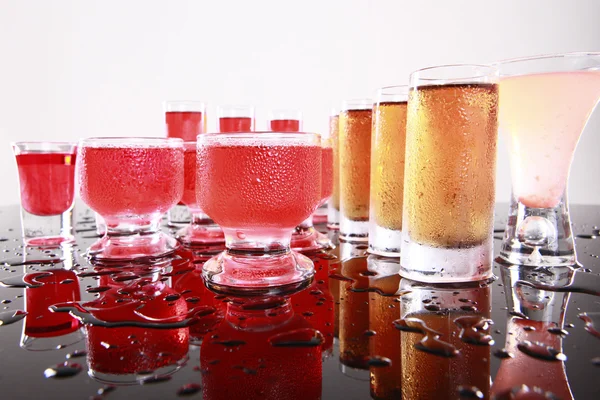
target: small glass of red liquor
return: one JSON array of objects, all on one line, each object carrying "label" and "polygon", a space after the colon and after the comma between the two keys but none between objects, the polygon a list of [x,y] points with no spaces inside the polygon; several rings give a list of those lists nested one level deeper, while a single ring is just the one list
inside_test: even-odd
[{"label": "small glass of red liquor", "polygon": [[272,110],[269,114],[269,128],[271,131],[288,132],[298,132],[302,131],[302,121],[303,123],[302,112],[299,110],[292,110],[282,109],[280,110]]},{"label": "small glass of red liquor", "polygon": [[203,268],[203,277],[210,288],[230,294],[235,293],[253,294],[276,293],[309,284],[314,274],[314,265],[310,259],[290,249],[290,240],[293,229],[313,213],[321,201],[321,151],[319,135],[307,133],[259,132],[255,133],[217,134],[206,134],[198,136],[197,171],[197,205],[205,212],[222,228],[225,235],[227,250],[208,261]]},{"label": "small glass of red liquor", "polygon": [[255,130],[255,112],[254,107],[241,105],[222,105],[224,106],[219,106],[217,111],[219,120],[219,132],[223,133],[244,132],[251,132]]},{"label": "small glass of red liquor", "polygon": [[72,230],[73,216],[75,163],[77,147],[76,143],[66,142],[17,142],[12,144],[18,168],[20,190],[22,231],[25,244],[30,246],[57,247],[62,243],[73,241]]},{"label": "small glass of red liquor", "polygon": [[120,138],[85,138],[80,142],[78,154],[78,173],[81,198],[92,210],[100,214],[106,222],[106,234],[88,249],[88,255],[91,259],[101,261],[116,261],[159,257],[172,253],[177,246],[177,240],[160,231],[160,222],[163,215],[182,198],[184,175],[184,145],[181,138],[142,138],[138,137]]}]

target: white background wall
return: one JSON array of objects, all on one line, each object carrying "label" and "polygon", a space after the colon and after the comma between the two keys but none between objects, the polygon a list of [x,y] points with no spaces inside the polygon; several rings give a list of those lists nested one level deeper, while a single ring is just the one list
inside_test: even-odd
[{"label": "white background wall", "polygon": [[[473,1],[329,0],[282,1],[72,0],[0,0],[0,167],[2,174],[0,205],[18,202],[17,173],[9,142],[17,140],[71,140],[92,136],[162,136],[163,129],[162,99],[201,99],[215,106],[222,103],[253,103],[257,108],[258,127],[263,127],[268,108],[299,107],[305,112],[305,130],[325,131],[329,107],[345,98],[371,96],[378,86],[406,83],[410,71],[427,66],[452,63],[485,63],[500,59],[544,53],[575,51],[600,51],[600,0]],[[600,203],[600,180],[597,176],[600,141],[600,111],[596,111],[583,135],[572,170],[570,186],[571,203]],[[507,157],[503,141],[500,146],[498,169],[498,201],[509,201],[510,187]]]}]

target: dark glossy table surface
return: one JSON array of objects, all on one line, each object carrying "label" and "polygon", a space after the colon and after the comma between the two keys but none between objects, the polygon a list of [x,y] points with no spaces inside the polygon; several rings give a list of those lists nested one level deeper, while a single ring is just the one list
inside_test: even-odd
[{"label": "dark glossy table surface", "polygon": [[[600,239],[594,238],[600,223],[600,206],[572,206],[572,214],[580,269],[535,270],[498,265],[494,266],[495,282],[457,286],[429,286],[402,280],[394,273],[397,261],[364,256],[365,247],[341,242],[335,250],[311,255],[318,272],[310,288],[287,297],[233,299],[207,291],[198,272],[205,257],[181,250],[174,258],[151,265],[127,265],[115,270],[90,266],[82,253],[96,239],[93,215],[81,205],[75,209],[77,244],[73,251],[22,249],[18,206],[0,208],[0,244],[4,266],[0,270],[0,312],[0,399],[159,399],[184,397],[214,399],[336,399],[407,398],[571,398],[600,399],[600,298],[592,294],[600,290]],[[495,244],[499,243],[506,207],[500,205]],[[56,312],[50,313],[46,307],[57,303]],[[71,317],[69,310],[85,323]]]}]

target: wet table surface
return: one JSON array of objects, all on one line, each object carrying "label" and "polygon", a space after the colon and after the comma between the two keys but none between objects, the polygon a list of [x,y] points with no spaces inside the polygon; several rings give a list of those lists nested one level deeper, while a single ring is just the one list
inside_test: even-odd
[{"label": "wet table surface", "polygon": [[[430,286],[400,279],[397,274],[398,260],[365,256],[365,246],[338,242],[336,250],[311,254],[317,270],[314,282],[305,290],[282,297],[235,299],[206,290],[199,273],[206,256],[181,249],[174,257],[151,264],[131,264],[113,268],[92,267],[85,259],[84,250],[96,239],[93,214],[81,206],[75,208],[76,247],[51,250],[22,249],[18,206],[0,208],[0,248],[3,259],[0,277],[0,399],[128,399],[133,398],[280,399],[457,398],[558,398],[599,399],[600,395],[600,300],[594,293],[600,291],[600,239],[595,239],[600,221],[600,206],[573,206],[571,210],[580,267],[540,270],[494,265],[494,282],[447,286]],[[501,241],[506,206],[499,206],[494,243]]]}]

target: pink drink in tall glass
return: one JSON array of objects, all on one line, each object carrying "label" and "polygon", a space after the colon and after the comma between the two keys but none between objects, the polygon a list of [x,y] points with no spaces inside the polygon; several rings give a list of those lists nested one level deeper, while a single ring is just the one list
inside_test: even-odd
[{"label": "pink drink in tall glass", "polygon": [[26,244],[33,246],[57,246],[64,242],[72,241],[72,218],[71,211],[74,200],[74,182],[76,153],[77,149],[75,143],[59,142],[18,142],[13,144],[13,149],[18,167],[22,217],[23,236]]},{"label": "pink drink in tall glass", "polygon": [[321,204],[325,203],[332,195],[333,187],[333,149],[330,147],[322,147],[322,185]]},{"label": "pink drink in tall glass", "polygon": [[165,115],[167,130],[167,137],[174,138],[180,138],[186,141],[195,141],[197,135],[202,133],[206,130],[204,128],[205,124],[204,115],[201,111],[167,111]]},{"label": "pink drink in tall glass", "polygon": [[320,201],[321,153],[318,134],[267,133],[256,134],[215,134],[201,135],[198,139],[198,185],[212,190],[197,190],[198,205],[221,226],[225,234],[227,250],[204,265],[204,276],[208,284],[217,290],[228,291],[232,290],[268,292],[290,285],[307,284],[314,271],[312,262],[307,258],[289,250],[291,230],[302,221],[310,216]]},{"label": "pink drink in tall glass", "polygon": [[81,198],[88,206],[103,217],[107,226],[107,234],[89,249],[89,254],[92,258],[116,260],[159,256],[172,252],[177,243],[173,239],[160,232],[159,223],[162,215],[181,199],[183,192],[183,142],[179,139],[141,138],[98,138],[82,140],[79,151],[79,173]]}]

